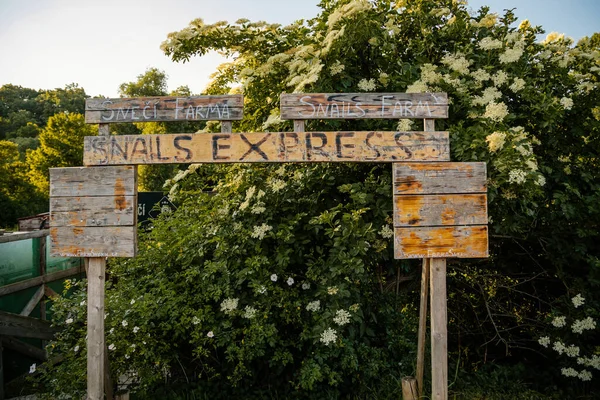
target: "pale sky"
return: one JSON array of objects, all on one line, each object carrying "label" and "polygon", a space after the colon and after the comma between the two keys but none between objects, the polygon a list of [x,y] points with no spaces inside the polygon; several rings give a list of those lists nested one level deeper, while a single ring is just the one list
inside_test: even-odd
[{"label": "pale sky", "polygon": [[[215,54],[193,59],[187,63],[174,63],[158,48],[170,32],[181,30],[194,18],[203,18],[207,24],[222,20],[233,22],[240,18],[286,24],[298,19],[310,19],[318,14],[318,0],[59,0],[0,0],[0,86],[8,83],[36,89],[51,89],[77,82],[90,96],[103,95],[117,98],[120,83],[132,81],[150,67],[156,67],[167,72],[170,91],[181,85],[188,85],[194,94],[202,92],[211,74],[224,59]],[[492,12],[502,13],[502,9],[513,8],[519,20],[527,18],[534,25],[542,25],[547,32],[556,31],[577,39],[600,31],[600,0],[469,0],[470,8],[476,9],[485,4],[490,6]]]}]

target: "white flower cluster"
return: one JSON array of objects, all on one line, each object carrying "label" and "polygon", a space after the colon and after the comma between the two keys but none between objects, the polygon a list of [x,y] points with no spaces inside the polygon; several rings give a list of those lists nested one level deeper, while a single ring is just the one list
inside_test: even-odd
[{"label": "white flower cluster", "polygon": [[288,277],[287,281],[285,282],[290,286],[292,286],[294,283],[295,282],[293,278],[292,277]]},{"label": "white flower cluster", "polygon": [[549,337],[547,336],[543,336],[545,337],[541,337],[538,339],[538,343],[542,346],[546,348],[548,348],[548,347],[550,343],[551,342]]},{"label": "white flower cluster", "polygon": [[482,69],[479,69],[470,74],[476,81],[481,82],[491,79],[491,75],[486,71]]},{"label": "white flower cluster", "polygon": [[252,238],[257,238],[261,241],[265,236],[268,231],[272,230],[272,226],[271,226],[264,223],[262,225],[258,226],[254,226],[253,231],[251,235]]},{"label": "white flower cluster", "polygon": [[388,239],[394,236],[394,231],[388,226],[390,225],[384,225],[378,233],[385,239]]},{"label": "white flower cluster", "polygon": [[342,72],[345,68],[345,67],[338,59],[330,68],[330,72],[332,76],[336,75]]},{"label": "white flower cluster", "polygon": [[559,327],[557,328],[564,327],[566,324],[566,317],[564,316],[558,316],[553,319],[551,323],[554,327]]},{"label": "white flower cluster", "polygon": [[199,318],[196,316],[195,315],[192,319],[192,324],[197,325],[201,322]]},{"label": "white flower cluster", "polygon": [[520,59],[524,52],[524,42],[517,42],[512,49],[508,48],[499,56],[499,61],[504,64],[515,62]]},{"label": "white flower cluster", "polygon": [[461,74],[469,74],[469,67],[472,63],[472,61],[465,58],[464,55],[460,54],[450,55],[451,54],[444,56],[441,62],[446,65],[451,69]]},{"label": "white flower cluster", "polygon": [[574,368],[568,367],[570,368],[562,368],[560,373],[564,376],[569,377],[578,377],[580,380],[585,381],[590,381],[592,377],[592,375],[589,371],[585,370],[580,371],[582,372],[577,372]]},{"label": "white flower cluster", "polygon": [[342,326],[347,324],[350,322],[350,318],[351,314],[345,310],[341,309],[343,310],[337,310],[336,315],[333,319],[336,324]]},{"label": "white flower cluster", "polygon": [[506,135],[506,133],[502,132],[494,132],[486,137],[486,141],[488,145],[490,152],[495,152],[502,149],[505,143]]},{"label": "white flower cluster", "polygon": [[224,300],[223,301],[220,306],[221,307],[221,311],[223,311],[228,314],[229,314],[234,311],[238,307],[238,303],[239,299],[237,298],[228,298]]},{"label": "white flower cluster", "polygon": [[571,107],[572,109],[574,103],[572,99],[566,97],[562,97],[560,100],[560,104],[562,105],[565,110],[571,110]]},{"label": "white flower cluster", "polygon": [[521,90],[525,87],[525,82],[523,79],[519,78],[515,78],[513,81],[513,83],[509,86],[510,90],[516,93],[517,92]]},{"label": "white flower cluster", "polygon": [[396,129],[397,131],[402,132],[409,131],[412,129],[413,121],[409,119],[400,119],[398,122]]},{"label": "white flower cluster", "polygon": [[486,105],[493,102],[502,96],[502,94],[499,90],[494,87],[487,87],[483,92],[481,96],[474,96],[472,102],[473,105]]},{"label": "white flower cluster", "polygon": [[320,339],[321,342],[328,346],[330,343],[334,343],[337,339],[337,331],[331,328],[328,328],[321,334]]},{"label": "white flower cluster", "polygon": [[573,304],[575,308],[577,308],[583,305],[585,301],[581,294],[577,294],[576,296],[571,299]]},{"label": "white flower cluster", "polygon": [[502,48],[503,45],[501,41],[490,37],[486,37],[481,40],[480,41],[478,45],[481,49],[485,50],[489,50]]},{"label": "white flower cluster", "polygon": [[310,302],[306,307],[306,310],[309,311],[315,312],[320,310],[320,301],[318,300]]},{"label": "white flower cluster", "polygon": [[302,284],[302,288],[303,290],[307,290],[310,289],[310,283],[305,282],[305,283]]},{"label": "white flower cluster", "polygon": [[272,179],[270,183],[271,189],[276,193],[285,188],[286,186],[286,182],[280,179]]},{"label": "white flower cluster", "polygon": [[494,121],[499,122],[503,120],[508,114],[508,107],[502,102],[498,103],[492,102],[486,106],[485,112],[483,116],[484,118],[488,118]]},{"label": "white flower cluster", "polygon": [[509,172],[509,183],[513,183],[520,184],[524,183],[526,180],[527,174],[528,173],[521,169],[514,169]]},{"label": "white flower cluster", "polygon": [[366,92],[373,91],[377,88],[376,87],[375,81],[372,77],[371,79],[361,79],[358,84],[358,89],[359,89]]},{"label": "white flower cluster", "polygon": [[243,315],[243,318],[250,319],[254,318],[254,315],[255,317],[257,310],[253,307],[249,306],[245,306],[245,311]]},{"label": "white flower cluster", "polygon": [[573,332],[576,333],[581,334],[585,330],[590,330],[595,329],[596,325],[596,322],[590,317],[588,317],[582,320],[577,320],[573,323],[571,327]]}]

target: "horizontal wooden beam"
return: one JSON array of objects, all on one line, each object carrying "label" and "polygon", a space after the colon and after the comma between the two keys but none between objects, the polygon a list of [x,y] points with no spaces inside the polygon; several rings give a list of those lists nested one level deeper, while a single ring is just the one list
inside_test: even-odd
[{"label": "horizontal wooden beam", "polygon": [[449,161],[449,139],[448,132],[392,132],[370,131],[351,131],[347,132],[303,132],[180,134],[104,136],[86,137],[84,141],[84,165],[164,164],[173,163],[234,163],[257,162],[385,162],[408,161]]},{"label": "horizontal wooden beam", "polygon": [[83,273],[85,271],[82,265],[78,267],[74,267],[60,271],[36,277],[26,280],[3,286],[0,287],[0,296],[4,296],[13,293],[33,287],[43,284],[63,279],[75,275]]},{"label": "horizontal wooden beam", "polygon": [[9,336],[1,336],[0,341],[2,342],[2,346],[20,353],[25,355],[36,360],[45,361],[47,360],[47,355],[45,350],[36,347],[22,341],[16,338]]},{"label": "horizontal wooden beam", "polygon": [[44,292],[46,296],[52,299],[59,296],[59,294],[49,287],[50,286],[44,285]]},{"label": "horizontal wooden beam", "polygon": [[425,227],[394,228],[395,259],[426,258],[484,258],[488,257],[488,225],[476,226]]},{"label": "horizontal wooden beam", "polygon": [[133,122],[168,121],[234,120],[241,120],[243,116],[243,95],[221,95],[217,96],[166,97],[115,98],[109,99],[86,99],[85,123],[110,123]]},{"label": "horizontal wooden beam", "polygon": [[487,224],[488,220],[487,211],[487,194],[450,194],[448,195],[403,195],[394,197],[394,227],[429,226],[474,225],[482,225]]},{"label": "horizontal wooden beam", "polygon": [[40,230],[24,232],[18,232],[8,233],[6,232],[2,235],[0,235],[0,243],[4,243],[23,240],[35,238],[44,237],[49,235],[49,229],[43,229],[45,230]]},{"label": "horizontal wooden beam", "polygon": [[46,321],[26,316],[0,311],[0,335],[14,336],[21,337],[44,339],[53,339],[54,335],[57,329],[51,327],[51,323]]},{"label": "horizontal wooden beam", "polygon": [[486,164],[483,162],[464,162],[442,163],[435,162],[429,163],[404,163],[400,162],[393,165],[393,190],[394,194],[441,194],[464,193],[487,193],[486,178]]},{"label": "horizontal wooden beam", "polygon": [[50,197],[101,196],[114,196],[116,197],[137,195],[137,171],[135,167],[131,166],[118,166],[120,167],[104,168],[70,167],[71,168],[50,168]]},{"label": "horizontal wooden beam", "polygon": [[340,94],[330,93],[308,93],[304,94],[280,94],[280,114],[282,120],[333,119],[385,119],[416,118],[421,119],[448,118],[448,99],[446,93],[344,93]]},{"label": "horizontal wooden beam", "polygon": [[137,226],[114,226],[112,227],[70,227],[50,228],[51,247],[50,256],[71,257],[135,257],[137,250]]}]

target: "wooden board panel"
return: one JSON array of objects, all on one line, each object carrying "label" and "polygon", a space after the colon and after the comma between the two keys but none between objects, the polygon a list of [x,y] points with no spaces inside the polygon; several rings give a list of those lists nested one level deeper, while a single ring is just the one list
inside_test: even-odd
[{"label": "wooden board panel", "polygon": [[448,132],[379,132],[357,131],[355,132],[290,132],[268,133],[232,133],[140,135],[101,137],[86,137],[84,143],[84,165],[148,164],[177,163],[221,163],[244,162],[382,162],[405,161],[449,161],[449,139]]},{"label": "wooden board panel", "polygon": [[395,196],[394,201],[394,227],[423,226],[440,226],[463,225],[482,225],[487,224],[488,219],[487,214],[487,195],[483,194],[451,194],[447,195],[407,195]]},{"label": "wooden board panel", "polygon": [[51,248],[50,256],[69,257],[135,257],[137,249],[136,226],[123,226],[121,227],[58,227],[50,228]]},{"label": "wooden board panel", "polygon": [[136,196],[101,196],[99,197],[50,197],[50,212],[51,218],[50,223],[52,227],[73,226],[128,226],[135,225],[136,203]]},{"label": "wooden board panel", "polygon": [[280,111],[281,119],[363,119],[436,118],[448,118],[448,99],[446,93],[346,93],[342,94],[324,93],[312,93],[308,94],[281,94]]},{"label": "wooden board panel", "polygon": [[135,167],[129,166],[92,168],[84,167],[58,168],[50,168],[50,197],[73,196],[131,196],[137,194],[137,172]]},{"label": "wooden board panel", "polygon": [[398,163],[394,164],[393,170],[394,174],[394,194],[439,194],[462,193],[487,193],[486,180],[486,164],[482,162],[457,162],[455,163],[418,163],[420,164]]},{"label": "wooden board panel", "polygon": [[110,123],[133,122],[168,121],[230,120],[241,120],[243,116],[243,95],[222,95],[220,96],[165,97],[116,98],[110,99],[95,98],[86,100],[85,119],[87,123]]},{"label": "wooden board panel", "polygon": [[395,258],[400,259],[423,258],[484,258],[488,257],[488,226],[470,226],[434,227],[420,227],[398,228],[394,229]]}]

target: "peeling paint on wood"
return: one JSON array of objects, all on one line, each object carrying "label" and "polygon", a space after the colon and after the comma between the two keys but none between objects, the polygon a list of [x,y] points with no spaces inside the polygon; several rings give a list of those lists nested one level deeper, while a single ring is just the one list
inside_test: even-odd
[{"label": "peeling paint on wood", "polygon": [[486,225],[480,226],[470,226],[430,227],[394,228],[395,259],[423,258],[484,258],[488,257],[488,229]]},{"label": "peeling paint on wood", "polygon": [[111,227],[50,227],[51,252],[50,256],[59,257],[135,257],[137,248],[137,230],[136,226],[115,226]]},{"label": "peeling paint on wood", "polygon": [[56,197],[50,198],[50,213],[51,217],[50,224],[53,227],[72,226],[123,226],[134,225],[135,221],[136,200],[134,196],[98,196],[96,197]]},{"label": "peeling paint on wood", "polygon": [[449,139],[448,132],[403,132],[351,131],[349,132],[290,132],[268,133],[229,133],[195,134],[128,135],[105,137],[86,137],[84,143],[84,165],[94,165],[154,164],[175,163],[293,162],[381,162],[404,161],[449,161]]},{"label": "peeling paint on wood", "polygon": [[439,194],[462,193],[487,193],[486,180],[486,165],[482,162],[450,162],[438,163],[433,162],[431,163],[395,163],[393,169],[394,194]]},{"label": "peeling paint on wood", "polygon": [[448,99],[446,93],[345,93],[341,94],[327,93],[308,93],[304,94],[280,94],[280,111],[281,119],[305,120],[310,119],[367,119],[432,118],[448,118]]},{"label": "peeling paint on wood", "polygon": [[86,100],[86,106],[85,117],[86,123],[110,123],[133,122],[168,121],[230,120],[241,120],[243,116],[243,95],[220,95],[215,96],[169,97],[144,97],[136,98],[90,99]]},{"label": "peeling paint on wood", "polygon": [[487,224],[488,219],[487,214],[487,196],[484,194],[453,194],[449,195],[411,195],[395,196],[394,213],[394,227],[429,226],[474,225],[480,225]]},{"label": "peeling paint on wood", "polygon": [[[81,167],[59,168],[50,168],[50,197],[82,196],[112,196],[116,195],[118,190],[120,195],[131,196],[137,194],[137,172],[135,166],[120,166],[113,168],[95,168]],[[118,179],[119,181],[119,189],[115,186]]]}]

